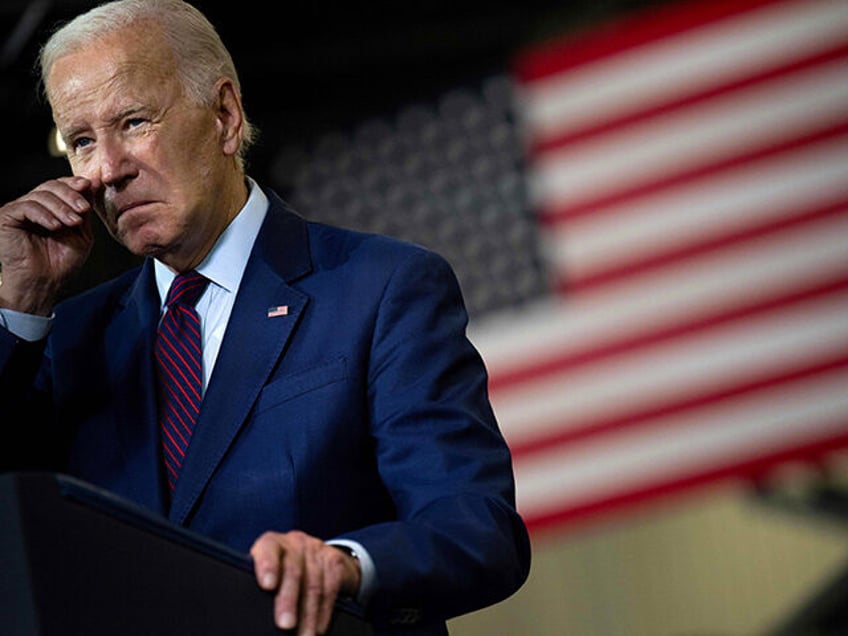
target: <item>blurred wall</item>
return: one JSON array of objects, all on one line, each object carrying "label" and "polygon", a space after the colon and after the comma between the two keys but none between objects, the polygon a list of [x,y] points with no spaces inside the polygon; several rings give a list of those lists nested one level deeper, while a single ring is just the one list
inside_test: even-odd
[{"label": "blurred wall", "polygon": [[[766,636],[779,627],[835,577],[844,575],[848,559],[845,522],[796,515],[761,505],[744,490],[718,488],[677,503],[650,507],[626,519],[593,523],[564,533],[534,538],[534,560],[529,583],[512,598],[496,606],[452,621],[450,628],[452,636]],[[838,633],[810,631],[796,634]]]}]

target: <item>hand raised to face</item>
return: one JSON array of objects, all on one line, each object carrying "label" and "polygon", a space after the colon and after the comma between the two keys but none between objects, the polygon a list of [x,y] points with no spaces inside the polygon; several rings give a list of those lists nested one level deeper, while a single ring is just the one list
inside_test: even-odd
[{"label": "hand raised to face", "polygon": [[62,177],[41,184],[23,196],[0,207],[0,263],[2,267],[2,283],[0,287],[0,307],[41,315],[49,315],[65,281],[82,266],[90,253],[93,241],[91,196],[95,183],[84,177]]}]

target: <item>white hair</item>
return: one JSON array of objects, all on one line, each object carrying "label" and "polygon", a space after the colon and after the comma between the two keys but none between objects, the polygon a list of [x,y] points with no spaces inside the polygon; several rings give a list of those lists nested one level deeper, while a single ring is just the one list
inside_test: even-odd
[{"label": "white hair", "polygon": [[[241,87],[233,60],[214,27],[199,10],[182,0],[115,0],[98,6],[78,16],[57,30],[41,48],[39,59],[42,86],[46,88],[46,80],[53,64],[57,59],[93,42],[104,35],[142,21],[151,21],[158,25],[174,56],[177,76],[185,90],[187,97],[196,103],[207,105],[216,99],[215,85],[221,77],[231,80],[240,96]],[[243,139],[238,154],[239,161],[243,162],[245,153],[255,140],[256,132],[243,111]]]}]

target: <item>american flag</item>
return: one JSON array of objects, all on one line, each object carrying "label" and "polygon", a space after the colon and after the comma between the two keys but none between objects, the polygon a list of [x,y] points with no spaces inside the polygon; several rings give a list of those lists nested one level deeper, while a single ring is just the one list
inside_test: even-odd
[{"label": "american flag", "polygon": [[277,185],[311,218],[416,240],[446,255],[457,271],[472,318],[469,333],[488,364],[493,405],[514,456],[519,507],[532,531],[568,527],[709,484],[756,477],[793,460],[827,461],[848,443],[848,4],[844,0],[678,0],[517,52],[512,70],[358,125],[354,130],[328,133],[310,149],[292,148],[280,155]]},{"label": "american flag", "polygon": [[556,292],[517,311],[492,312],[472,324],[471,335],[489,365],[493,405],[514,454],[519,507],[532,530],[541,530],[628,508],[720,480],[749,479],[790,461],[821,461],[848,445],[848,4],[844,0],[710,0],[673,3],[521,51],[515,66],[528,159],[530,198],[542,234],[544,258]]},{"label": "american flag", "polygon": [[285,316],[288,314],[288,305],[277,306],[269,307],[267,311],[267,317],[269,318]]}]

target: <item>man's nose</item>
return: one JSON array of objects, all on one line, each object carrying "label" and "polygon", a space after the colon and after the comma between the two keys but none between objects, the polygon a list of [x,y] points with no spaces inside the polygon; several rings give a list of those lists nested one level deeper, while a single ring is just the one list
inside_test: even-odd
[{"label": "man's nose", "polygon": [[98,157],[99,177],[104,186],[119,187],[127,180],[136,175],[136,167],[131,154],[123,143],[119,140],[105,136],[98,141]]}]

